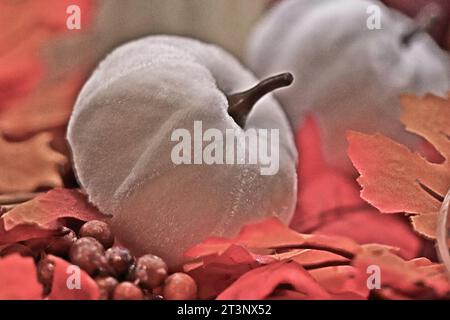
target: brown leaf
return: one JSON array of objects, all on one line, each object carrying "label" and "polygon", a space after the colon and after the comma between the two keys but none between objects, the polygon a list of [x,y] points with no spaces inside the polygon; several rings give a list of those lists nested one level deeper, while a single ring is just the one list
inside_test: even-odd
[{"label": "brown leaf", "polygon": [[25,141],[19,142],[9,142],[0,136],[0,166],[1,170],[0,175],[0,194],[4,193],[20,191],[32,191],[40,187],[56,187],[62,185],[62,180],[59,173],[59,167],[65,164],[67,160],[64,156],[52,149],[49,145],[52,140],[52,135],[48,133],[41,133]]}]

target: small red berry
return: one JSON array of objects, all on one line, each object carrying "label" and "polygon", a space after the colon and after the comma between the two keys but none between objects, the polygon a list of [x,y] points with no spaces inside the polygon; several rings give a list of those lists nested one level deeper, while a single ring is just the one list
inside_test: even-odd
[{"label": "small red berry", "polygon": [[127,274],[134,261],[134,259],[128,249],[120,247],[114,247],[109,249],[105,252],[106,260],[108,264],[109,268],[114,274],[116,276],[121,276]]},{"label": "small red berry", "polygon": [[107,300],[112,299],[113,294],[115,289],[119,282],[115,278],[108,276],[110,277],[101,277],[96,279],[96,282],[99,288],[100,292],[100,300]]},{"label": "small red berry", "polygon": [[96,220],[92,220],[87,222],[80,228],[79,235],[81,237],[90,237],[94,238],[102,244],[105,249],[109,248],[113,245],[114,241],[114,236],[108,224],[102,221]]},{"label": "small red berry", "polygon": [[168,268],[166,264],[160,257],[151,254],[147,254],[140,257],[137,261],[134,270],[134,275],[135,279],[140,286],[147,289],[151,289],[161,285],[166,278],[168,274]]},{"label": "small red berry", "polygon": [[72,246],[69,253],[70,260],[73,264],[77,265],[91,275],[97,272],[105,265],[106,261],[104,254],[104,249],[102,245],[95,239],[90,237],[85,237],[77,240]]},{"label": "small red berry", "polygon": [[163,295],[164,299],[171,300],[192,300],[196,299],[197,295],[197,286],[194,280],[188,275],[184,273],[174,273],[168,277],[165,281],[163,289]]},{"label": "small red berry", "polygon": [[116,300],[142,300],[144,297],[142,290],[131,282],[123,282],[119,284],[118,284],[115,289],[113,295],[113,299]]}]

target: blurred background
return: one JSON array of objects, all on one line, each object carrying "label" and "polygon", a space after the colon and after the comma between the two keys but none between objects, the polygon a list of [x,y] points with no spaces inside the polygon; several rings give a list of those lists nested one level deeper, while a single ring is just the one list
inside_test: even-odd
[{"label": "blurred background", "polygon": [[[12,140],[23,140],[38,132],[52,130],[56,137],[54,143],[59,151],[64,151],[63,132],[78,90],[96,64],[113,48],[125,42],[145,35],[164,33],[190,36],[221,45],[241,58],[249,31],[268,5],[269,0],[189,0],[19,0],[0,0],[0,131],[5,138]],[[70,14],[66,11],[69,6],[75,4],[80,8],[81,22],[81,29],[68,30],[66,23]]]}]

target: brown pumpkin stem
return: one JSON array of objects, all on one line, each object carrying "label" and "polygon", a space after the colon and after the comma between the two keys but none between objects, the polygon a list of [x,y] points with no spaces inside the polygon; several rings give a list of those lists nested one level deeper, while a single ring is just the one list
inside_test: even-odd
[{"label": "brown pumpkin stem", "polygon": [[228,110],[229,115],[233,118],[238,125],[243,128],[245,124],[248,115],[257,101],[267,94],[279,88],[289,86],[293,81],[293,75],[287,72],[273,76],[263,80],[259,83],[250,89],[245,91],[229,95],[228,100],[229,105]]},{"label": "brown pumpkin stem", "polygon": [[416,18],[417,23],[413,29],[407,33],[403,35],[401,40],[402,44],[406,46],[410,45],[413,39],[419,34],[431,31],[434,27],[442,18],[444,13],[442,6],[436,3],[430,3],[421,9]]}]

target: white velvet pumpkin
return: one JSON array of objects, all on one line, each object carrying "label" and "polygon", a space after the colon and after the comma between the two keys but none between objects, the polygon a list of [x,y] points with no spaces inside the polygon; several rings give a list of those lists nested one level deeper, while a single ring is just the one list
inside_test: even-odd
[{"label": "white velvet pumpkin", "polygon": [[[366,132],[381,132],[409,145],[414,144],[416,138],[406,133],[399,121],[399,96],[403,93],[414,93],[420,95],[430,92],[444,96],[450,89],[450,77],[449,58],[426,33],[416,35],[407,46],[402,43],[401,38],[415,27],[415,21],[398,12],[388,9],[380,2],[363,0],[282,0],[258,23],[248,43],[247,62],[251,68],[260,78],[275,71],[288,70],[294,74],[295,82],[291,87],[277,91],[276,95],[284,108],[293,127],[298,128],[306,112],[310,112],[316,115],[324,140],[325,155],[329,163],[345,170],[352,170],[346,151],[345,131],[351,129]],[[368,28],[373,20],[373,5],[377,5],[380,10],[381,30],[372,30]]]},{"label": "white velvet pumpkin", "polygon": [[247,118],[245,129],[252,128],[279,129],[280,151],[279,172],[274,175],[260,175],[261,164],[209,165],[175,165],[171,159],[171,151],[177,143],[170,140],[174,129],[185,128],[191,132],[195,121],[203,121],[203,131],[209,128],[242,130],[227,113],[228,103],[225,95],[251,88],[258,80],[228,53],[217,47],[186,38],[163,36],[152,36],[123,45],[111,53],[98,67],[84,86],[77,100],[69,124],[67,137],[72,151],[76,174],[90,201],[105,213],[113,215],[112,226],[120,241],[136,254],[152,253],[161,256],[172,267],[181,264],[184,250],[211,235],[232,237],[245,224],[275,215],[287,224],[290,220],[296,203],[296,150],[289,124],[279,104],[269,95],[258,101]]}]

